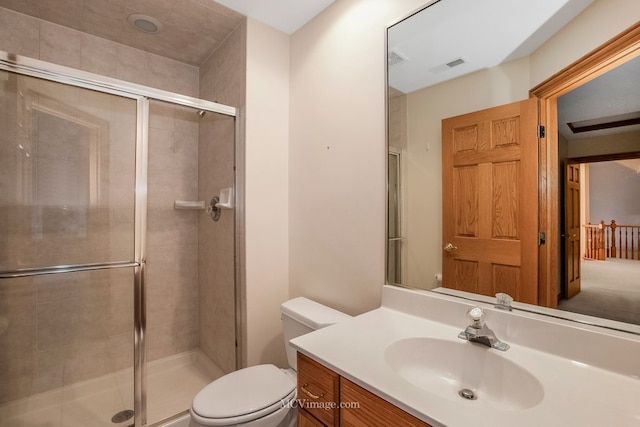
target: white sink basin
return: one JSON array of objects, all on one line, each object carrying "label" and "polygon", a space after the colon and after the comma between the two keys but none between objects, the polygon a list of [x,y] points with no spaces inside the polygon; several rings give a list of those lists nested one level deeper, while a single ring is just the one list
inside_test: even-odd
[{"label": "white sink basin", "polygon": [[544,395],[544,390],[540,382],[524,368],[508,360],[509,352],[501,352],[476,343],[420,337],[397,340],[387,347],[384,355],[386,361],[403,379],[419,388],[461,403],[465,402],[475,408],[488,408],[509,411],[521,410],[533,407],[540,403]]}]

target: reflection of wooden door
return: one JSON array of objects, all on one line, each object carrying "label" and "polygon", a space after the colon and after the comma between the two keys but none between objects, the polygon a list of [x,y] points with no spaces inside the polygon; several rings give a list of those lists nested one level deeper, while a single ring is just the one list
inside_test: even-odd
[{"label": "reflection of wooden door", "polygon": [[523,101],[446,119],[442,121],[443,181],[443,287],[492,296],[499,292],[507,292],[517,301],[538,304],[537,268],[538,264],[538,179],[537,99]]},{"label": "reflection of wooden door", "polygon": [[580,292],[580,181],[579,176],[580,168],[580,164],[567,164],[566,170],[565,187],[565,225],[566,257],[565,299],[571,298]]}]

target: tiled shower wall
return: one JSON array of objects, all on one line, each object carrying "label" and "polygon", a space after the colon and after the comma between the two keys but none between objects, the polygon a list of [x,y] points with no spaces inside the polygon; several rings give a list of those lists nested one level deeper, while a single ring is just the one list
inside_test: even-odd
[{"label": "tiled shower wall", "polygon": [[[213,113],[201,119],[190,109],[152,102],[150,114],[148,249],[148,336],[148,361],[200,346],[204,352],[227,372],[235,369],[235,340],[233,242],[233,211],[226,211],[219,223],[214,223],[202,212],[173,210],[173,200],[207,200],[221,189],[233,185],[233,141],[233,120],[216,121]],[[23,308],[1,306],[13,319],[6,333],[0,335],[0,349],[11,348],[16,360],[22,358],[11,374],[0,372],[1,388],[0,403],[99,375],[131,365],[131,305],[130,298],[131,270],[121,270],[87,274],[64,275],[63,283],[44,288],[37,281],[21,287],[2,288],[16,296]],[[202,98],[239,106],[244,104],[244,27],[235,33],[208,61],[201,69],[0,8],[0,49],[58,64],[191,96],[199,96],[199,78],[203,85]],[[72,344],[76,350],[51,358],[42,352],[48,343]],[[36,331],[33,337],[18,344],[20,327]],[[118,161],[129,153],[112,155],[112,168],[116,174]],[[231,54],[233,66],[227,67],[222,55],[229,55],[231,49],[242,49]],[[45,329],[38,330],[37,318],[48,319]],[[97,302],[112,299],[110,303],[98,308]],[[197,176],[205,164],[207,173]],[[53,276],[41,276],[48,284]],[[96,334],[102,334],[107,339],[97,340]],[[6,301],[7,293],[0,295],[0,301]],[[225,81],[232,85],[230,89],[224,89]],[[111,363],[106,362],[108,356],[114,356]],[[97,329],[87,325],[100,325]]]},{"label": "tiled shower wall", "polygon": [[198,68],[80,32],[69,28],[47,22],[0,7],[0,49],[9,52],[110,77],[196,97],[198,96]]},{"label": "tiled shower wall", "polygon": [[[199,224],[199,248],[201,260],[199,267],[200,321],[200,349],[226,373],[236,369],[235,350],[236,329],[234,310],[235,305],[234,236],[234,211],[223,211],[219,222],[215,223],[206,217],[201,217]],[[245,104],[246,60],[246,20],[225,41],[205,62],[200,68],[200,98],[240,108]],[[199,144],[199,186],[200,200],[209,200],[222,189],[233,185],[235,170],[234,122],[230,120],[216,120],[216,116],[208,115],[201,120]]]},{"label": "tiled shower wall", "polygon": [[[133,196],[131,190],[134,179],[135,101],[1,71],[0,83],[0,109],[3,113],[0,148],[0,270],[24,268],[112,261],[132,260]],[[70,384],[130,366],[132,359],[132,323],[133,319],[132,268],[5,279],[0,283],[0,403]]]},{"label": "tiled shower wall", "polygon": [[174,209],[174,200],[198,201],[198,116],[196,110],[151,100],[150,105],[147,228],[147,357],[149,361],[196,348],[199,344],[198,321],[198,259],[198,218],[206,214],[202,211]]}]

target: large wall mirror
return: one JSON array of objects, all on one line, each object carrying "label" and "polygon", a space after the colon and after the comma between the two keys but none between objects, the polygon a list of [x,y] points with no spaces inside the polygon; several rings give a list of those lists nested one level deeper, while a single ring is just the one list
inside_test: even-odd
[{"label": "large wall mirror", "polygon": [[502,1],[498,0],[436,0],[387,28],[388,125],[388,212],[387,283],[493,302],[496,293],[503,292],[514,297],[514,307],[640,334],[640,73],[640,24],[631,22],[578,56],[571,50],[573,42],[578,44],[607,0]]}]

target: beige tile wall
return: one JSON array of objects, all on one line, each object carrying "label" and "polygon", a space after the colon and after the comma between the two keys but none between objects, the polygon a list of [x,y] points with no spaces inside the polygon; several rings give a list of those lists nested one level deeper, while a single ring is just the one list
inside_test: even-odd
[{"label": "beige tile wall", "polygon": [[47,22],[0,7],[0,49],[8,52],[43,60],[49,62],[157,88],[196,97],[198,96],[199,68],[93,36],[65,27]]},{"label": "beige tile wall", "polygon": [[[206,200],[223,188],[233,185],[234,123],[231,119],[219,120],[211,112],[201,123],[193,110],[153,103],[150,116],[148,250],[147,289],[148,303],[148,359],[152,360],[201,346],[226,372],[235,369],[234,261],[233,252],[233,213],[227,211],[219,223],[214,223],[202,212],[173,210],[173,200]],[[0,282],[0,328],[4,318],[10,322],[0,339],[0,403],[128,367],[132,365],[132,275],[128,269],[11,280]],[[199,79],[203,80],[202,97],[238,106],[244,104],[244,25],[200,69],[0,8],[0,49],[42,60],[191,96],[199,96]],[[127,110],[114,99],[108,114],[110,150],[101,160],[108,173],[110,188],[104,195],[112,205],[124,207],[95,212],[93,216],[112,226],[131,222],[130,191],[122,191],[123,187],[131,188],[131,176],[120,167],[123,161],[133,161],[129,131],[136,123]],[[124,230],[120,232],[99,232],[90,243],[79,245],[75,253],[79,260],[89,252],[101,257],[100,252],[119,245],[131,236]],[[88,93],[79,104],[89,114],[108,110]],[[6,227],[7,213],[0,209],[0,222]],[[58,245],[52,244],[47,253],[54,256]],[[204,165],[207,172],[199,178],[198,173]],[[129,257],[125,250],[114,257]],[[50,256],[46,262],[56,263],[56,257]],[[3,115],[1,120],[16,121]],[[8,133],[5,140],[15,141]],[[14,243],[25,241],[18,236]],[[11,253],[19,246],[11,245]]]},{"label": "beige tile wall", "polygon": [[[132,260],[133,202],[132,186],[134,181],[135,101],[11,74],[0,82],[0,97],[3,112],[11,112],[4,124],[6,132],[0,133],[0,154],[3,159],[10,159],[0,178],[0,268],[7,269],[96,262]],[[133,360],[132,335],[133,316],[132,269],[61,274],[16,279],[3,279],[0,284],[0,357],[0,403],[12,400],[91,378],[130,366]],[[87,159],[92,144],[95,148],[96,190],[93,203],[89,194]],[[48,167],[63,173],[46,175]]]},{"label": "beige tile wall", "polygon": [[0,322],[4,322],[8,327],[0,336],[0,403],[10,401],[126,368],[132,366],[133,354],[132,342],[133,308],[131,288],[133,280],[133,271],[129,268],[5,280],[0,283]]},{"label": "beige tile wall", "polygon": [[[226,373],[236,369],[235,350],[236,331],[235,318],[234,224],[234,211],[223,211],[219,222],[214,222],[206,216],[200,216],[199,227],[199,243],[200,259],[199,270],[200,349]],[[206,99],[241,108],[245,103],[246,59],[246,21],[220,46],[200,68],[200,97]],[[235,141],[234,136],[234,120],[208,113],[201,121],[199,152],[199,194],[201,200],[209,200],[224,188],[234,186]]]},{"label": "beige tile wall", "polygon": [[174,209],[174,200],[198,200],[198,138],[199,118],[196,110],[152,101],[150,107],[148,189],[147,258],[147,359],[152,360],[196,348],[199,344],[198,327],[198,240],[198,218],[202,211]]}]

